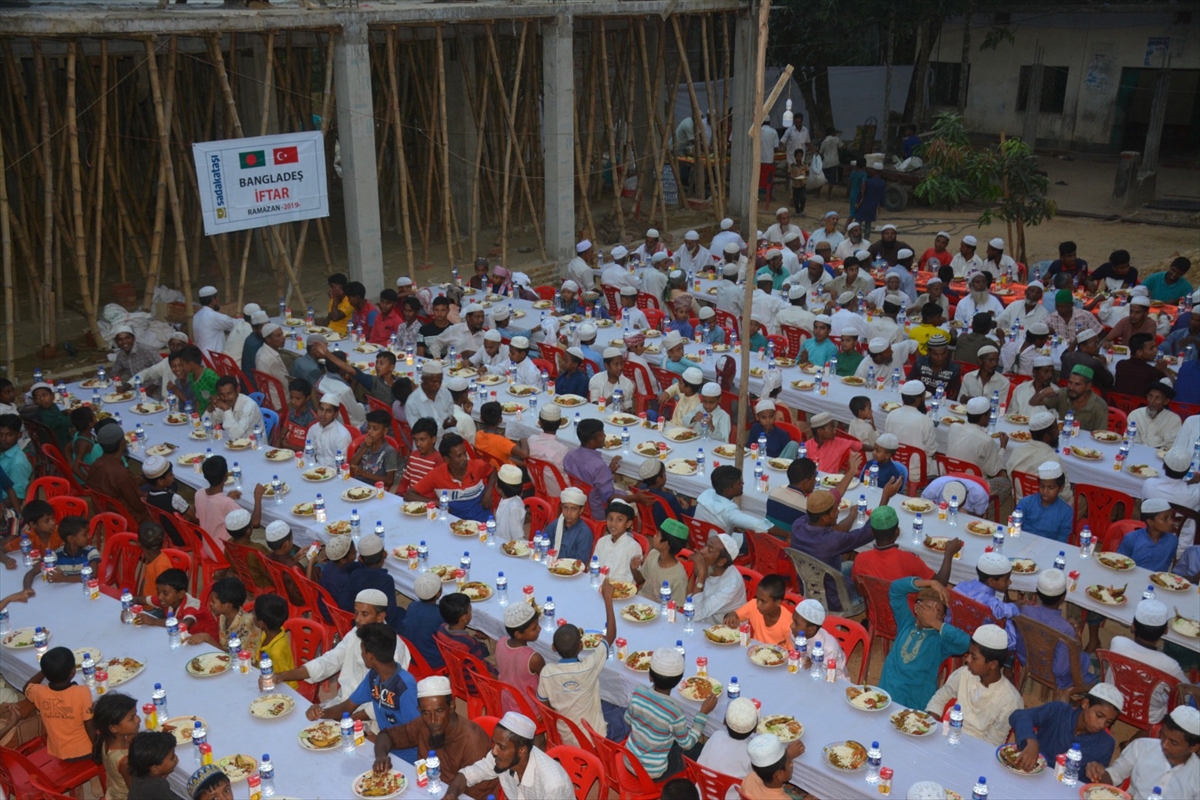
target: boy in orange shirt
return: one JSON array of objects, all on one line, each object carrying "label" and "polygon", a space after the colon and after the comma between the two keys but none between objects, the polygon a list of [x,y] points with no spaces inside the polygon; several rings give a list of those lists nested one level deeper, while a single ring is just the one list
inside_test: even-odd
[{"label": "boy in orange shirt", "polygon": [[59,759],[72,760],[92,757],[94,726],[92,722],[92,692],[85,686],[76,685],[72,680],[75,674],[75,656],[71,649],[59,646],[46,651],[40,662],[41,670],[33,676],[24,688],[26,699],[38,710],[46,731],[49,755]]},{"label": "boy in orange shirt", "polygon": [[790,649],[792,622],[790,608],[786,614],[782,602],[786,589],[786,582],[782,576],[772,574],[764,576],[757,587],[754,600],[748,602],[738,609],[727,613],[723,621],[726,626],[737,628],[741,622],[749,620],[751,627],[750,637],[757,641]]},{"label": "boy in orange shirt", "polygon": [[156,523],[148,521],[141,524],[138,531],[138,542],[144,552],[135,566],[135,576],[139,587],[134,591],[135,595],[153,595],[157,593],[157,580],[161,573],[173,567],[170,559],[163,551],[163,543],[165,539],[165,530]]}]

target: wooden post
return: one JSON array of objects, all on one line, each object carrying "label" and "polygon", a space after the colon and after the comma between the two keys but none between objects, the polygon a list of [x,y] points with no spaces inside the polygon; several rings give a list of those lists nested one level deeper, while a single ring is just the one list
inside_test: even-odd
[{"label": "wooden post", "polygon": [[89,327],[97,345],[101,346],[102,340],[97,323],[97,298],[92,295],[88,278],[87,241],[83,211],[83,193],[81,176],[77,111],[77,43],[72,41],[68,43],[67,66],[67,87],[66,110],[72,193],[72,210],[75,264],[80,293]]},{"label": "wooden post", "polygon": [[626,235],[624,211],[621,196],[622,189],[618,168],[619,155],[616,149],[615,129],[612,114],[612,102],[610,88],[607,46],[604,18],[598,17],[601,63],[601,83],[603,95],[603,111],[609,147],[610,162],[613,181],[614,201],[618,222],[620,239],[624,241]]},{"label": "wooden post", "polygon": [[399,180],[401,184],[399,195],[400,211],[405,242],[409,276],[415,282],[415,268],[409,206],[408,202],[409,194],[408,184],[410,179],[404,146],[399,104],[399,91],[396,58],[396,29],[388,29],[387,40],[388,77],[390,90],[390,111],[392,118],[395,155],[399,168]]},{"label": "wooden post", "polygon": [[[7,180],[0,179],[0,260],[3,266],[4,297],[6,314],[5,329],[5,361],[8,378],[15,383],[19,382],[15,369],[15,329],[16,325],[15,302],[15,285],[13,271],[12,246],[12,236],[7,187]],[[0,136],[0,176],[7,175],[3,138]]]},{"label": "wooden post", "polygon": [[445,67],[445,51],[442,33],[442,27],[439,23],[435,28],[435,35],[438,75],[438,111],[440,119],[440,143],[441,147],[443,226],[445,231],[448,260],[450,266],[455,265],[454,234],[452,228],[450,173],[449,164],[448,119],[446,96],[447,87]]},{"label": "wooden post", "polygon": [[[755,287],[754,276],[756,269],[756,246],[752,245],[748,250],[745,281],[744,306],[741,328],[746,340],[742,341],[737,419],[735,423],[738,439],[736,466],[741,471],[744,461],[744,446],[747,434],[746,424],[748,408],[750,356],[749,344],[753,293]],[[767,27],[772,0],[760,0],[759,4],[757,29],[753,109],[754,113],[754,124],[748,133],[751,141],[751,156],[749,160],[752,165],[759,165],[761,152],[761,136],[759,132],[764,116],[763,105]],[[757,228],[759,173],[751,171],[748,190],[750,196],[747,236],[753,236]]]},{"label": "wooden post", "polygon": [[107,40],[100,39],[100,61],[101,75],[99,91],[97,97],[100,105],[99,129],[97,137],[98,154],[96,159],[94,172],[95,178],[94,240],[93,285],[92,292],[98,307],[100,298],[100,281],[102,269],[104,198],[108,137],[107,130],[109,100],[108,95],[108,73]]},{"label": "wooden post", "polygon": [[35,93],[38,104],[41,140],[39,147],[42,153],[43,171],[43,181],[42,274],[40,306],[44,312],[42,318],[42,344],[53,345],[57,342],[54,281],[54,229],[55,185],[53,167],[54,160],[51,148],[51,130],[47,97],[45,67],[39,40],[35,38],[32,43],[35,74]]}]

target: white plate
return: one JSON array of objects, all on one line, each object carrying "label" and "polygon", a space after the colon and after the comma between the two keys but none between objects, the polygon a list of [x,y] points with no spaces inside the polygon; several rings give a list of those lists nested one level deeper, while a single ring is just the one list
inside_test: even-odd
[{"label": "white plate", "polygon": [[[658,609],[651,605],[646,603],[635,603],[625,606],[620,613],[622,618],[632,622],[636,622],[640,623],[652,621],[658,617]],[[636,606],[643,607],[650,609],[651,614],[648,618],[644,619],[634,616],[629,611]]]},{"label": "white plate", "polygon": [[[234,665],[234,658],[228,654],[213,652],[200,655],[188,661],[185,667],[187,674],[193,677],[204,678],[223,674],[231,670]],[[211,671],[217,667],[221,667],[216,671]]]},{"label": "white plate", "polygon": [[667,471],[673,474],[688,476],[697,474],[698,466],[693,459],[677,458],[667,462],[666,467]]},{"label": "white plate", "polygon": [[108,684],[110,688],[114,688],[131,680],[145,670],[145,664],[132,658],[114,658],[104,662],[98,662],[97,669],[104,668],[109,676]]},{"label": "white plate", "polygon": [[[298,733],[298,738],[302,747],[307,750],[320,752],[340,749],[341,739],[340,726],[338,722],[327,720],[323,720],[307,726]],[[331,744],[324,746],[316,746],[309,741],[308,734],[320,733],[337,738]]]},{"label": "white plate", "polygon": [[282,462],[291,460],[295,458],[295,452],[285,448],[274,448],[266,452],[266,458],[271,461]]},{"label": "white plate", "polygon": [[179,465],[184,466],[193,466],[198,461],[204,461],[205,453],[199,453],[193,452],[178,456],[176,460]]},{"label": "white plate", "polygon": [[[782,742],[787,743],[802,738],[804,731],[804,725],[790,715],[777,715],[764,716],[760,721],[757,728],[757,733],[774,733]],[[794,729],[797,725],[799,730]]]},{"label": "white plate", "polygon": [[342,492],[340,496],[344,500],[348,502],[364,502],[376,497],[376,491],[374,488],[362,487],[352,487]]},{"label": "white plate", "polygon": [[[846,689],[844,695],[846,702],[852,707],[858,710],[873,712],[884,710],[891,704],[891,696],[885,691],[876,686],[866,685],[854,685]],[[867,693],[883,697],[882,703],[873,707],[863,705],[858,703],[855,698]],[[859,693],[852,698],[852,692]]]},{"label": "white plate", "polygon": [[386,800],[402,794],[407,789],[407,781],[404,775],[398,772],[390,772],[391,785],[395,790],[385,794],[378,794],[366,795],[362,793],[363,783],[375,777],[373,771],[364,773],[356,778],[352,787],[356,796],[362,798],[369,798],[369,800]]},{"label": "white plate", "polygon": [[[913,709],[900,709],[892,713],[889,718],[894,729],[904,735],[917,738],[933,735],[937,731],[939,723],[935,716],[924,711]],[[910,715],[914,715],[929,726],[924,732],[912,731],[906,729],[900,720]]]},{"label": "white plate", "polygon": [[[0,640],[0,644],[11,649],[28,649],[34,646],[32,641],[35,631],[35,627],[24,627],[11,631]],[[49,641],[50,633],[46,628],[42,629],[47,633],[47,641]]]},{"label": "white plate", "polygon": [[318,466],[313,468],[308,469],[301,473],[302,479],[311,482],[324,482],[337,477],[338,471],[331,467]]},{"label": "white plate", "polygon": [[[250,775],[254,773],[258,766],[257,760],[250,756],[243,754],[237,754],[218,759],[215,763],[228,777],[231,783],[237,783],[247,779]],[[241,767],[235,765],[235,758],[242,763]]]},{"label": "white plate", "polygon": [[586,398],[571,394],[564,395],[556,395],[554,399],[554,403],[560,406],[570,408],[576,408],[586,404],[587,402]]},{"label": "white plate", "polygon": [[146,451],[148,455],[168,456],[178,448],[174,444],[166,443],[162,443],[149,447]]},{"label": "white plate", "polygon": [[[757,666],[772,668],[780,667],[786,665],[788,660],[787,652],[782,648],[774,645],[756,644],[748,648],[747,654],[753,664]],[[780,656],[778,663],[766,663],[756,660],[756,656],[762,653],[765,657],[768,653]]]},{"label": "white plate", "polygon": [[166,405],[162,403],[153,401],[147,401],[144,403],[137,403],[128,410],[132,413],[140,415],[151,415],[160,413],[166,409]]},{"label": "white plate", "polygon": [[102,657],[102,652],[100,648],[92,647],[79,647],[73,649],[76,667],[78,669],[82,668],[82,661],[85,653],[90,654],[93,660],[98,664]]},{"label": "white plate", "polygon": [[160,729],[173,734],[178,746],[191,744],[195,722],[199,721],[207,731],[208,724],[204,718],[196,716],[181,716],[170,718],[161,723]]},{"label": "white plate", "polygon": [[665,431],[664,436],[674,442],[683,442],[696,440],[700,437],[696,432],[688,428],[675,427]]},{"label": "white plate", "polygon": [[285,716],[293,710],[296,704],[293,697],[280,693],[271,693],[262,695],[251,702],[249,709],[252,716],[263,719],[276,719]]}]

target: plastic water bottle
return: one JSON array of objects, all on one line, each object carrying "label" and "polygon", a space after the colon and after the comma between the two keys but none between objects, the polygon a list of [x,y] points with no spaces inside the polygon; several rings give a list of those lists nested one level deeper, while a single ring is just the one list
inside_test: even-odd
[{"label": "plastic water bottle", "polygon": [[53,572],[57,566],[57,554],[53,549],[47,548],[44,555],[42,565],[42,575],[44,580],[49,580],[49,574]]},{"label": "plastic water bottle", "polygon": [[958,521],[958,517],[959,503],[956,495],[952,495],[949,503],[948,524],[952,527],[957,527]]},{"label": "plastic water bottle", "polygon": [[1082,759],[1082,754],[1080,749],[1078,743],[1073,743],[1067,752],[1066,757],[1066,763],[1062,778],[1062,782],[1067,786],[1076,786],[1079,777]]},{"label": "plastic water bottle", "polygon": [[489,514],[488,518],[485,524],[486,545],[490,548],[496,548],[496,522],[493,514]]},{"label": "plastic water bottle", "polygon": [[499,571],[495,583],[497,598],[501,607],[507,607],[509,603],[507,591],[508,585],[507,579],[503,571]]},{"label": "plastic water bottle", "polygon": [[958,746],[961,740],[963,721],[964,716],[962,710],[961,705],[956,703],[951,710],[950,714],[948,740],[948,744],[952,746]]},{"label": "plastic water bottle", "polygon": [[95,676],[96,668],[94,659],[89,652],[85,652],[81,664],[81,668],[83,677],[87,686],[91,687],[95,685]]},{"label": "plastic water bottle", "polygon": [[861,494],[857,504],[857,515],[854,527],[860,527],[866,523],[867,519],[867,508],[868,508],[865,494]]},{"label": "plastic water bottle", "polygon": [[589,568],[589,572],[590,584],[592,588],[597,588],[601,585],[602,581],[600,570],[600,563],[597,555],[593,555],[590,561]]},{"label": "plastic water bottle", "polygon": [[132,612],[133,598],[132,594],[128,588],[122,588],[121,603],[122,608],[121,615],[121,621],[125,624],[133,624],[133,616]]},{"label": "plastic water bottle", "polygon": [[767,444],[767,438],[764,432],[758,438],[759,453],[765,456],[766,452]]},{"label": "plastic water bottle", "polygon": [[793,640],[793,649],[799,653],[802,661],[807,655],[808,646],[807,645],[807,638],[804,632],[802,631],[796,634]]},{"label": "plastic water bottle", "polygon": [[274,500],[277,505],[282,505],[283,501],[282,492],[282,483],[277,475],[273,475],[271,483]]},{"label": "plastic water bottle", "polygon": [[1092,534],[1089,527],[1085,525],[1080,534],[1080,558],[1085,559],[1089,558],[1092,544]]},{"label": "plastic water bottle", "polygon": [[1155,600],[1155,590],[1153,585],[1148,585],[1142,596],[1146,600]]},{"label": "plastic water bottle", "polygon": [[876,463],[872,463],[868,470],[869,488],[878,488],[879,484],[879,465]]},{"label": "plastic water bottle", "polygon": [[823,677],[824,667],[824,658],[823,647],[820,641],[814,641],[812,649],[810,677],[814,680],[819,680]]},{"label": "plastic water bottle", "polygon": [[992,534],[992,550],[997,553],[1002,553],[1005,541],[1005,532],[1003,527],[997,525]]},{"label": "plastic water bottle", "polygon": [[686,634],[692,634],[694,631],[694,618],[695,610],[692,596],[688,595],[683,606],[684,626],[682,631]]},{"label": "plastic water bottle", "polygon": [[764,475],[762,462],[760,460],[755,462],[754,473],[755,486],[757,486],[761,481]]},{"label": "plastic water bottle", "polygon": [[445,522],[448,518],[449,496],[447,491],[442,491],[439,502],[439,515],[438,519]]},{"label": "plastic water bottle", "polygon": [[923,533],[923,515],[918,511],[915,515],[913,522],[913,531],[914,541],[919,542],[923,542],[924,538]]},{"label": "plastic water bottle", "polygon": [[268,753],[264,753],[258,770],[261,781],[261,791],[263,797],[270,797],[275,795],[274,776],[274,768]]},{"label": "plastic water bottle", "polygon": [[667,608],[671,598],[671,590],[668,581],[664,580],[659,590],[660,606],[660,611],[664,616],[667,612]]},{"label": "plastic water bottle", "polygon": [[201,758],[200,746],[207,743],[207,731],[203,722],[197,720],[194,724],[192,739],[195,764],[200,764]]},{"label": "plastic water bottle", "polygon": [[464,581],[470,581],[471,558],[469,552],[470,551],[464,551],[462,558],[460,560],[460,567],[464,574]]},{"label": "plastic water bottle", "polygon": [[726,688],[726,694],[729,701],[736,699],[740,696],[741,689],[736,676],[732,676]]},{"label": "plastic water bottle", "polygon": [[167,630],[170,649],[175,650],[181,646],[181,636],[179,623],[173,612],[168,612],[165,625]]},{"label": "plastic water bottle", "polygon": [[431,794],[438,795],[441,791],[440,768],[440,760],[434,750],[430,750],[428,757],[426,759],[426,770],[428,781],[427,791]]},{"label": "plastic water bottle", "polygon": [[553,632],[556,626],[555,615],[555,605],[551,596],[548,595],[543,608],[542,628],[548,632]]},{"label": "plastic water bottle", "polygon": [[28,568],[33,566],[32,555],[32,543],[28,536],[23,534],[20,541],[20,548],[22,555],[24,567]]},{"label": "plastic water bottle", "polygon": [[348,711],[343,713],[340,723],[340,730],[342,750],[345,755],[354,756],[356,748],[353,730],[353,722]]},{"label": "plastic water bottle", "polygon": [[357,509],[353,509],[350,514],[349,522],[351,531],[352,541],[357,544],[360,536],[361,518]]},{"label": "plastic water bottle", "polygon": [[161,683],[155,682],[152,694],[152,700],[155,706],[157,715],[160,720],[165,720],[169,718],[169,714],[167,708],[167,698],[165,690]]},{"label": "plastic water bottle", "polygon": [[231,467],[231,473],[234,482],[233,485],[235,490],[241,491],[243,487],[242,480],[242,469],[236,460]]},{"label": "plastic water bottle", "polygon": [[418,556],[418,572],[426,572],[428,569],[429,551],[425,540],[420,540],[417,548]]},{"label": "plastic water bottle", "polygon": [[264,653],[261,657],[260,662],[260,678],[263,691],[272,691],[275,687],[275,680],[274,676],[273,663],[270,657]]},{"label": "plastic water bottle", "polygon": [[33,639],[36,655],[38,662],[48,650],[48,636],[45,630],[40,626],[35,628]]},{"label": "plastic water bottle", "polygon": [[874,364],[868,364],[867,381],[867,388],[873,388],[876,383]]},{"label": "plastic water bottle", "polygon": [[972,800],[987,800],[988,794],[988,788],[985,776],[980,776],[977,782],[973,787]]},{"label": "plastic water bottle", "polygon": [[227,642],[229,653],[235,657],[237,657],[241,649],[241,642],[240,638],[235,632],[231,632]]},{"label": "plastic water bottle", "polygon": [[988,428],[987,430],[990,435],[996,433],[997,421],[997,412],[993,409],[989,414]]},{"label": "plastic water bottle", "polygon": [[702,474],[706,474],[706,458],[702,447],[698,449],[696,457],[697,469],[697,473]]},{"label": "plastic water bottle", "polygon": [[314,521],[321,523],[326,521],[326,513],[325,502],[321,493],[317,493],[313,502],[314,516]]},{"label": "plastic water bottle", "polygon": [[1152,791],[1146,800],[1163,800],[1161,791],[1161,787],[1155,786]]},{"label": "plastic water bottle", "polygon": [[377,520],[376,524],[374,528],[374,534],[381,539],[381,541],[385,539],[386,534],[386,530],[381,520]]},{"label": "plastic water bottle", "polygon": [[872,741],[871,745],[868,751],[866,782],[873,785],[878,784],[880,777],[880,772],[882,756],[880,746],[878,741]]},{"label": "plastic water bottle", "polygon": [[0,635],[6,634],[11,632],[11,624],[8,610],[6,609],[0,609]]}]

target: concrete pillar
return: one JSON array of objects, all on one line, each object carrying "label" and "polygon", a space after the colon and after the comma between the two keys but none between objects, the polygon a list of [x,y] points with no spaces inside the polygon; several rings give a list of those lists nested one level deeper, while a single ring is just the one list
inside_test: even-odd
[{"label": "concrete pillar", "polygon": [[336,110],[341,157],[343,196],[350,279],[364,283],[368,297],[376,297],[385,285],[382,256],[378,188],[376,177],[376,154],[368,34],[366,23],[353,20],[348,22],[335,37],[334,69]]},{"label": "concrete pillar", "polygon": [[1036,139],[1040,114],[1040,102],[1043,91],[1045,67],[1041,60],[1041,52],[1039,47],[1036,63],[1032,64],[1027,96],[1026,108],[1023,123],[1023,129],[1022,138],[1032,151],[1036,149]]},{"label": "concrete pillar", "polygon": [[[475,164],[478,134],[474,113],[468,104],[470,97],[464,77],[464,67],[468,75],[475,76],[475,37],[463,35],[462,46],[452,37],[445,41],[447,95],[448,137],[450,152],[450,174],[452,201],[461,236],[467,241],[472,227],[471,202],[476,180]],[[464,263],[486,253],[470,253]],[[479,95],[477,91],[474,98],[479,102]]]},{"label": "concrete pillar", "polygon": [[569,13],[559,13],[552,23],[543,25],[543,65],[544,109],[545,193],[544,226],[548,259],[563,265],[574,256],[575,231],[574,140],[574,95],[573,18]]},{"label": "concrete pillar", "polygon": [[1159,154],[1163,128],[1169,99],[1170,85],[1172,76],[1170,68],[1163,68],[1159,73],[1152,105],[1144,149],[1144,155],[1139,173],[1139,179],[1143,179],[1147,176],[1157,172],[1159,168]]},{"label": "concrete pillar", "polygon": [[742,221],[741,231],[748,240],[755,235],[755,230],[749,230],[745,224],[751,209],[749,205],[751,184],[757,187],[759,170],[758,165],[751,163],[751,140],[747,134],[754,122],[753,100],[755,93],[755,56],[757,21],[748,12],[737,17],[734,34],[733,72],[730,99],[732,115],[731,158],[729,192],[729,214]]}]

